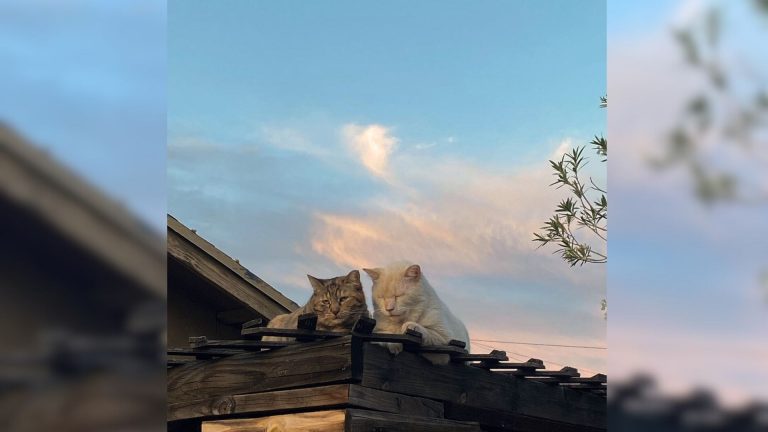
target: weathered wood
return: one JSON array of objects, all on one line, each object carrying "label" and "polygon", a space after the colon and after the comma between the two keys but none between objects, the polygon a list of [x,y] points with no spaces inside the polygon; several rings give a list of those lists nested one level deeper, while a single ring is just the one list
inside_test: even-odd
[{"label": "weathered wood", "polygon": [[547,385],[455,363],[442,366],[432,366],[417,355],[405,351],[394,357],[382,347],[371,344],[364,344],[362,382],[363,386],[416,396],[448,401],[474,407],[508,412],[513,414],[544,418],[555,421],[599,428],[606,426],[606,400],[600,396],[581,391]]},{"label": "weathered wood", "polygon": [[[289,299],[220,250],[168,214],[167,224],[168,228],[168,242],[167,246],[168,254],[179,260],[188,266],[200,271],[202,275],[216,284],[219,288],[227,291],[256,310],[267,318],[272,319],[276,315],[291,312],[297,309],[298,305]],[[264,310],[258,309],[263,305],[267,308]]]},{"label": "weathered wood", "polygon": [[604,431],[606,428],[597,428],[552,421],[547,419],[527,416],[502,411],[471,407],[459,404],[451,403],[445,403],[445,418],[464,421],[478,421],[484,430],[493,431],[538,432],[542,431],[553,432],[595,432]]},{"label": "weathered wood", "polygon": [[[279,302],[266,294],[262,291],[263,286],[255,285],[209,254],[211,251],[204,251],[174,230],[169,219],[167,245],[168,257],[176,260],[240,303],[271,319],[277,315],[291,312],[292,302],[288,301]],[[202,242],[206,241],[195,235]]]},{"label": "weathered wood", "polygon": [[242,324],[242,329],[253,327],[257,327],[266,325],[265,321],[261,318],[257,318],[248,321]]},{"label": "weathered wood", "polygon": [[280,415],[250,419],[240,419],[208,421],[202,423],[201,432],[286,432],[301,431],[324,432],[345,432],[346,411],[342,410],[328,411],[306,412]]},{"label": "weathered wood", "polygon": [[[307,313],[299,316],[297,322],[297,329],[302,330],[314,331],[316,328],[318,320],[318,316],[313,313]],[[301,337],[297,337],[295,341],[302,342],[314,340],[313,338]]]},{"label": "weathered wood", "polygon": [[279,348],[282,347],[295,344],[293,341],[271,341],[249,340],[209,340],[204,336],[200,337],[190,337],[190,347],[199,349],[208,348],[226,348],[259,351],[263,349]]},{"label": "weathered wood", "polygon": [[361,335],[358,339],[369,342],[380,342],[403,343],[406,348],[418,349],[421,345],[422,341],[421,337],[418,337],[412,334],[396,334],[375,333],[368,335]]},{"label": "weathered wood", "polygon": [[376,320],[374,319],[362,316],[356,321],[352,329],[352,333],[358,335],[370,335],[373,331],[376,324]]},{"label": "weathered wood", "polygon": [[191,359],[173,359],[169,358],[167,361],[167,366],[170,367],[175,367],[187,364],[197,360]]},{"label": "weathered wood", "polygon": [[423,346],[419,347],[416,351],[423,353],[433,353],[454,355],[459,356],[467,355],[468,353],[466,350],[457,346],[449,345],[438,345],[436,346]]},{"label": "weathered wood", "polygon": [[168,406],[168,421],[175,421],[195,419],[208,419],[216,416],[235,415],[256,415],[273,414],[295,410],[305,410],[305,411],[338,407],[356,407],[414,416],[436,418],[443,418],[443,404],[432,400],[393,393],[347,384],[313,387],[219,397],[202,400],[177,403]]},{"label": "weathered wood", "polygon": [[433,400],[378,390],[357,385],[351,385],[349,392],[350,405],[354,407],[365,408],[398,414],[432,418],[444,418],[444,407],[442,402],[438,402]]},{"label": "weathered wood", "polygon": [[45,226],[98,261],[103,271],[131,281],[126,287],[137,288],[139,293],[166,299],[166,273],[163,239],[124,207],[59,162],[47,152],[40,150],[4,124],[0,124],[0,199],[15,204],[42,221]]},{"label": "weathered wood", "polygon": [[241,330],[241,336],[249,338],[259,338],[265,336],[292,337],[296,338],[297,337],[309,340],[336,338],[348,335],[348,333],[337,332],[317,330],[295,329],[270,328],[262,327],[254,327]]},{"label": "weathered wood", "polygon": [[302,431],[325,432],[481,432],[478,423],[456,421],[441,419],[429,419],[374,411],[355,409],[345,409],[288,414],[250,419],[222,420],[202,422],[202,432],[284,432]]},{"label": "weathered wood", "polygon": [[508,359],[505,351],[494,350],[487,354],[469,354],[452,356],[452,361],[462,362],[481,361],[481,362],[491,366],[503,361],[507,361]]},{"label": "weathered wood", "polygon": [[243,353],[241,350],[223,349],[204,349],[182,348],[168,348],[166,353],[170,356],[181,356],[194,357],[202,359],[209,359],[217,357],[225,357]]},{"label": "weathered wood", "polygon": [[225,415],[262,415],[266,413],[278,413],[296,409],[311,410],[341,406],[349,403],[349,385],[336,385],[284,390],[269,392],[217,397],[208,399],[176,403],[168,406],[168,420],[173,421],[193,419],[203,419]]},{"label": "weathered wood", "polygon": [[360,355],[359,342],[349,336],[325,341],[295,344],[276,350],[257,353],[246,353],[203,362],[198,362],[170,369],[168,373],[168,404],[230,395],[335,383],[348,382],[358,378],[359,371],[355,366],[355,361]]},{"label": "weathered wood", "polygon": [[575,368],[569,367],[564,367],[558,371],[525,370],[521,370],[510,372],[499,372],[499,373],[523,377],[547,377],[565,380],[567,380],[580,377],[580,373]]},{"label": "weathered wood", "polygon": [[506,362],[491,364],[483,363],[474,363],[470,365],[472,366],[479,367],[489,369],[498,369],[503,370],[512,369],[531,370],[544,369],[545,366],[542,360],[533,358],[527,361],[522,363]]},{"label": "weathered wood", "polygon": [[481,432],[480,425],[475,422],[468,422],[440,419],[431,419],[380,412],[355,409],[349,409],[345,411],[347,415],[345,432],[369,432],[373,431],[392,432]]}]

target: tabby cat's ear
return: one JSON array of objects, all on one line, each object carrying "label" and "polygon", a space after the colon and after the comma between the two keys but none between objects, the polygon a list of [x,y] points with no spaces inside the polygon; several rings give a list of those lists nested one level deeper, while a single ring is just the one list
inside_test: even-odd
[{"label": "tabby cat's ear", "polygon": [[373,281],[376,281],[380,276],[380,269],[369,269],[363,268],[363,272],[364,270],[370,277]]},{"label": "tabby cat's ear", "polygon": [[412,280],[417,281],[420,279],[421,275],[421,270],[419,265],[412,265],[406,269],[404,277]]},{"label": "tabby cat's ear", "polygon": [[324,287],[321,281],[317,278],[308,274],[307,277],[312,287],[315,292],[322,290]]},{"label": "tabby cat's ear", "polygon": [[346,276],[346,280],[349,282],[356,283],[360,283],[360,274],[358,270],[353,270]]}]

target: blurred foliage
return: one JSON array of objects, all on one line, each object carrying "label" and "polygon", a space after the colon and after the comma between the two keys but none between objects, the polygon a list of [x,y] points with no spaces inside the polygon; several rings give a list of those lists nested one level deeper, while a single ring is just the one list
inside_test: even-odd
[{"label": "blurred foliage", "polygon": [[[581,236],[577,237],[577,230],[583,229],[590,233],[593,241],[598,241],[605,245],[607,234],[607,191],[594,183],[591,177],[586,181],[582,172],[589,160],[583,155],[586,146],[580,146],[563,155],[559,161],[549,160],[556,179],[550,186],[568,189],[570,196],[562,200],[555,209],[554,215],[540,228],[541,232],[534,234],[533,242],[538,242],[540,247],[551,243],[557,246],[555,253],[559,253],[563,259],[572,266],[588,263],[607,263],[607,255],[597,251]],[[590,143],[602,162],[607,162],[608,148],[606,139],[601,136],[596,136]],[[600,107],[607,107],[607,97],[601,97]]]},{"label": "blurred foliage", "polygon": [[[756,172],[735,162],[734,156],[758,163],[768,161],[764,138],[768,124],[768,93],[746,60],[725,52],[721,47],[723,38],[723,10],[711,6],[687,26],[674,31],[674,37],[687,64],[696,74],[691,78],[702,80],[702,88],[685,103],[679,122],[671,131],[664,153],[652,161],[655,167],[661,169],[680,167],[687,171],[692,182],[694,195],[703,203],[734,202],[768,202],[768,191],[753,177],[764,177],[765,172]],[[757,11],[768,17],[768,1],[754,1]]]}]

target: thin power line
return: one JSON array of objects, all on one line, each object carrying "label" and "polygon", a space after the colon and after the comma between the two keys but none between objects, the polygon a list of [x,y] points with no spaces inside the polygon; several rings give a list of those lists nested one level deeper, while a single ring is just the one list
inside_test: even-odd
[{"label": "thin power line", "polygon": [[[528,355],[509,351],[504,351],[509,355],[513,355],[518,357],[524,361],[525,361],[532,356]],[[546,363],[552,364],[556,366],[564,367],[567,366],[550,360],[544,359],[540,359]],[[591,373],[596,374],[599,372],[586,368],[580,367],[575,368],[582,371],[590,372]],[[497,348],[489,345],[477,342],[479,343],[475,344],[492,350],[498,349]]]},{"label": "thin power line", "polygon": [[539,346],[556,347],[571,348],[596,349],[604,350],[608,348],[605,347],[595,346],[569,345],[536,343],[513,341],[490,340],[480,339],[471,339],[471,341],[484,342],[496,343],[509,344],[530,345]]}]

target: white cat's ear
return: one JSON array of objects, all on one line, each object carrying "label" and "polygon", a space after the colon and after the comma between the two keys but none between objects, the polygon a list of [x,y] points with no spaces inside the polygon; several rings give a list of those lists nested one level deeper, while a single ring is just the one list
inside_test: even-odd
[{"label": "white cat's ear", "polygon": [[323,286],[320,280],[317,278],[308,274],[307,277],[314,291],[318,291],[323,289]]},{"label": "white cat's ear", "polygon": [[404,278],[411,279],[417,281],[420,279],[421,275],[421,270],[419,265],[411,265],[410,268],[409,266],[405,272]]},{"label": "white cat's ear", "polygon": [[373,281],[376,281],[380,276],[380,269],[369,269],[363,268],[363,272],[364,270],[370,277]]},{"label": "white cat's ear", "polygon": [[358,283],[360,283],[360,274],[358,270],[353,270],[346,276],[346,280],[349,282]]}]

